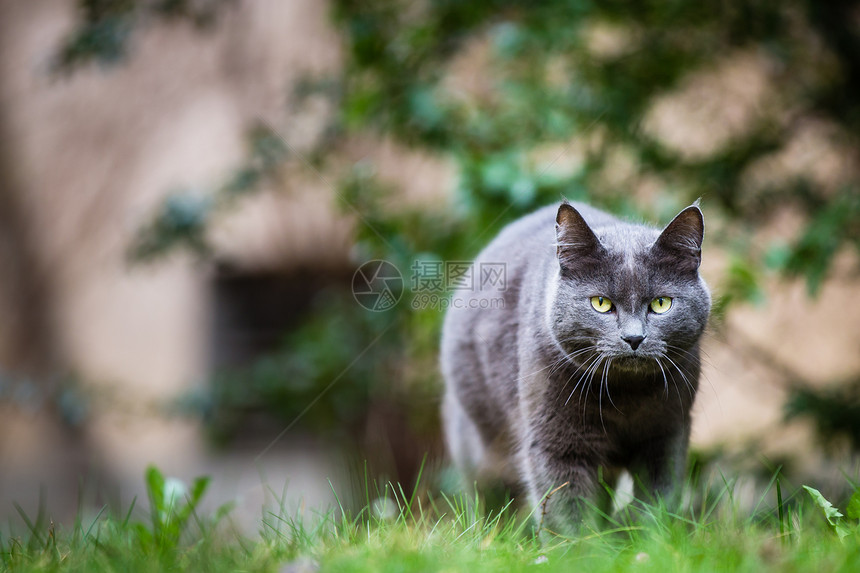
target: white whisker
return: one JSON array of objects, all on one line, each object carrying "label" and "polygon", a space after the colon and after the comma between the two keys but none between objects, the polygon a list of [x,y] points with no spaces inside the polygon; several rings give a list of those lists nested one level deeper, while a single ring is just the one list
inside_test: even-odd
[{"label": "white whisker", "polygon": [[695,389],[689,379],[678,365],[667,355],[665,357],[678,371],[685,383],[690,397],[692,399],[694,395],[693,393]]},{"label": "white whisker", "polygon": [[[616,411],[623,414],[619,408],[615,405],[613,400],[611,396],[610,389],[608,374],[607,375],[606,390],[610,403]],[[611,357],[608,362],[608,369],[611,369],[612,359]]]},{"label": "white whisker", "polygon": [[[563,393],[572,378],[579,372],[582,367],[577,366],[561,387],[556,398],[557,401]],[[586,364],[595,358],[593,355],[586,360]],[[593,350],[597,347],[592,347],[584,350]],[[565,406],[570,398],[570,397],[565,401]],[[575,392],[576,387],[574,387]]]},{"label": "white whisker", "polygon": [[599,385],[598,393],[599,397],[598,403],[599,407],[599,415],[602,427],[605,435],[607,432],[604,420],[602,413],[602,395],[603,391],[604,383],[605,382],[607,386],[607,395],[608,393],[608,376],[607,378],[608,367],[611,361],[611,358],[605,362]]},{"label": "white whisker", "polygon": [[655,358],[655,361],[659,366],[664,379],[664,399],[668,399],[668,381],[664,367],[659,358]]},{"label": "white whisker", "polygon": [[587,406],[587,398],[583,403],[583,398],[589,393],[591,392],[591,386],[595,375],[599,367],[605,356],[601,354],[600,359],[589,368],[587,380],[587,384],[583,384],[580,390],[580,402],[583,405],[582,414],[584,420]]},{"label": "white whisker", "polygon": [[[571,398],[576,391],[583,379],[587,375],[590,370],[592,364],[599,361],[599,359],[603,356],[596,352],[595,356],[591,357],[582,367],[585,368],[585,372],[581,375],[564,404],[566,406],[569,402]],[[573,374],[575,375],[578,370]],[[566,382],[565,386],[568,384]]]}]

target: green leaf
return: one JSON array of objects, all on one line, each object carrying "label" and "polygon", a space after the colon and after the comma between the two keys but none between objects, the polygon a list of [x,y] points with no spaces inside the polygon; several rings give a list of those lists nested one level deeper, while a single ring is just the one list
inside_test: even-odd
[{"label": "green leaf", "polygon": [[197,477],[194,481],[190,492],[187,497],[186,502],[176,513],[176,522],[179,529],[183,529],[187,521],[196,509],[210,482],[210,477]]},{"label": "green leaf", "polygon": [[748,301],[758,305],[764,301],[764,294],[761,285],[759,268],[755,263],[740,256],[733,256],[730,261],[723,288],[724,296],[733,301]]},{"label": "green leaf", "polygon": [[763,262],[768,269],[779,270],[784,270],[787,266],[792,255],[790,247],[783,243],[775,243],[770,245],[763,256]]},{"label": "green leaf", "polygon": [[842,520],[843,514],[835,507],[817,490],[805,485],[803,487],[810,495],[815,502],[822,510],[828,522],[834,529],[841,540],[850,533],[849,529],[843,524]]},{"label": "green leaf", "polygon": [[163,475],[156,466],[147,466],[145,477],[148,493],[152,507],[153,518],[154,520],[166,510],[166,506],[164,497],[165,485],[165,479]]},{"label": "green leaf", "polygon": [[211,478],[207,476],[195,478],[192,486],[190,495],[188,505],[192,510],[196,508],[199,502],[209,485]]}]

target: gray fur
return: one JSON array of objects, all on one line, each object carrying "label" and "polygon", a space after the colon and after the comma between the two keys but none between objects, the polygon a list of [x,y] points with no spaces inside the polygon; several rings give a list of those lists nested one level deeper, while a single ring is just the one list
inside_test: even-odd
[{"label": "gray fur", "polygon": [[[599,476],[610,485],[624,468],[632,473],[638,499],[671,499],[684,472],[690,428],[690,414],[700,374],[699,341],[709,315],[710,295],[698,272],[704,220],[697,206],[686,208],[663,230],[625,222],[584,204],[565,204],[544,208],[511,224],[477,257],[476,262],[506,263],[507,289],[502,293],[476,289],[455,291],[444,325],[441,349],[441,365],[446,384],[443,412],[447,443],[453,460],[469,481],[500,479],[535,505],[550,491],[567,483],[544,502],[542,527],[558,533],[574,533],[581,522],[583,500],[599,504],[602,490]],[[591,296],[607,296],[615,305],[614,311],[603,315],[591,307]],[[649,311],[649,302],[659,296],[673,297],[672,307],[663,315]],[[503,309],[479,302],[481,298],[503,296]]]}]

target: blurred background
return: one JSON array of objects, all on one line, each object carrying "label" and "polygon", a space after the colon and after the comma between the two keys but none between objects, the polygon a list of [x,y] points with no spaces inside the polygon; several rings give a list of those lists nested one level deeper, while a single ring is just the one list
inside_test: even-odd
[{"label": "blurred background", "polygon": [[[692,438],[695,467],[766,483],[778,467],[795,484],[811,480],[827,493],[857,474],[860,431],[860,2],[733,0],[723,2],[547,0],[543,2],[420,0],[0,0],[0,517],[34,512],[40,500],[57,520],[71,520],[80,508],[124,508],[143,491],[142,472],[149,463],[180,479],[212,475],[212,503],[236,502],[235,517],[254,528],[263,504],[275,500],[307,512],[364,489],[365,477],[413,486],[424,459],[426,487],[449,487],[437,413],[442,384],[436,363],[442,311],[416,301],[413,268],[429,262],[470,260],[505,223],[564,196],[659,225],[700,197],[707,225],[703,272],[716,296]],[[404,277],[402,299],[386,311],[371,311],[358,304],[351,291],[354,271],[373,258],[392,262]]]}]

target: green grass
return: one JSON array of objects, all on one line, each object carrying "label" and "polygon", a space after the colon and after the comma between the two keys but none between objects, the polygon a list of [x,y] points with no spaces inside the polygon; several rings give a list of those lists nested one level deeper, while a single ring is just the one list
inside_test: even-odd
[{"label": "green grass", "polygon": [[498,512],[484,511],[475,499],[422,492],[409,494],[390,484],[374,488],[374,499],[354,515],[340,505],[326,514],[300,518],[286,511],[283,503],[262,515],[259,536],[243,537],[229,526],[228,506],[206,516],[197,511],[209,480],[199,479],[186,491],[151,467],[146,474],[149,506],[145,512],[133,505],[124,515],[106,515],[106,510],[65,530],[54,525],[41,510],[34,518],[19,510],[26,527],[25,535],[0,534],[0,571],[152,571],[175,570],[204,571],[522,571],[753,571],[860,571],[860,494],[856,490],[842,513],[813,488],[799,489],[788,496],[776,478],[761,493],[756,506],[741,511],[733,484],[725,481],[717,489],[699,485],[686,509],[675,513],[662,508],[639,503],[597,529],[588,527],[575,539],[539,539],[529,522],[508,508]]}]

